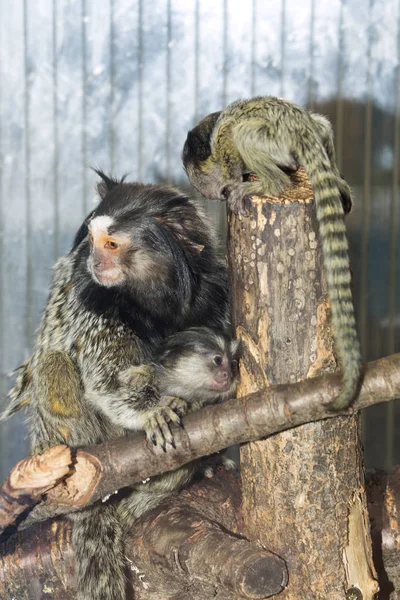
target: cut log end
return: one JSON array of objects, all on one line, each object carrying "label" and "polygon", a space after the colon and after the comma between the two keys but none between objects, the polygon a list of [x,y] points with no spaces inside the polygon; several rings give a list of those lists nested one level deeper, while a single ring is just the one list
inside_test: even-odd
[{"label": "cut log end", "polygon": [[280,593],[286,586],[288,582],[288,573],[284,561],[277,556],[270,555],[266,556],[261,556],[243,569],[243,580],[241,586],[243,597],[251,599],[263,599]]}]

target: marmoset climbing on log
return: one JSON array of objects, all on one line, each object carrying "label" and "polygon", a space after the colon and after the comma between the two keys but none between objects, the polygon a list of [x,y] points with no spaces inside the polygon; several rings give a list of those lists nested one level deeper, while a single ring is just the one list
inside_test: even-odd
[{"label": "marmoset climbing on log", "polygon": [[[164,338],[189,327],[200,325],[223,331],[229,329],[229,311],[226,268],[218,258],[210,229],[188,197],[172,188],[119,181],[98,172],[102,180],[98,187],[101,202],[78,231],[72,251],[56,263],[48,299],[31,359],[22,366],[15,386],[10,394],[12,401],[6,416],[26,404],[29,410],[28,423],[33,453],[38,453],[50,446],[65,443],[73,447],[95,444],[123,436],[130,430],[152,430],[155,416],[159,424],[180,420],[179,407],[175,398],[160,403],[160,396],[145,395],[133,385],[130,368],[151,360],[156,348]],[[77,559],[78,600],[120,600],[125,597],[125,560],[123,552],[121,516],[113,502],[109,502],[72,514],[72,539]],[[144,510],[133,491],[131,515]],[[129,498],[124,498],[124,515],[129,514]]]},{"label": "marmoset climbing on log", "polygon": [[[288,173],[302,166],[306,171],[313,188],[332,313],[333,328],[343,379],[340,395],[330,404],[333,410],[345,409],[357,395],[362,378],[363,364],[356,326],[351,289],[351,276],[344,213],[350,211],[352,200],[351,190],[339,173],[336,163],[332,129],[328,120],[323,116],[310,113],[296,105],[281,99],[270,97],[258,97],[253,99],[234,102],[221,112],[209,115],[188,133],[182,155],[184,167],[193,186],[208,199],[226,200],[232,211],[245,213],[251,196],[279,196],[291,183]],[[254,172],[261,181],[243,182],[243,176],[248,171]]]}]

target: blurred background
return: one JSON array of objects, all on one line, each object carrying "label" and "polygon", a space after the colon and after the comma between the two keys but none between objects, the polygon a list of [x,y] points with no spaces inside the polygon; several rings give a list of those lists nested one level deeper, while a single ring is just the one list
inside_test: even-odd
[{"label": "blurred background", "polygon": [[[193,0],[13,0],[0,0],[0,410],[5,406],[4,397],[12,381],[7,375],[30,355],[35,332],[46,299],[51,268],[57,257],[66,252],[80,223],[96,201],[93,172],[88,168],[92,164],[118,176],[128,172],[130,178],[150,182],[167,182],[188,187],[179,156],[187,132],[200,118],[236,99],[259,95],[279,95],[328,116],[334,124],[339,167],[355,191],[356,205],[347,221],[353,265],[356,310],[365,357],[371,360],[400,350],[400,282],[399,197],[400,112],[400,0],[391,0]],[[363,416],[366,465],[387,468],[400,461],[400,406],[399,402],[369,408]],[[0,427],[0,479],[29,450],[22,418],[19,414]],[[224,229],[224,207],[209,203],[206,208],[220,228]]]}]

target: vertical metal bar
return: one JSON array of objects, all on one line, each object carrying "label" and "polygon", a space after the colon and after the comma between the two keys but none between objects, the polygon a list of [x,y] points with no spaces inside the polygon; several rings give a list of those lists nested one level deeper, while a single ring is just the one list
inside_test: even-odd
[{"label": "vertical metal bar", "polygon": [[200,13],[199,4],[200,0],[196,0],[195,5],[195,21],[194,44],[195,59],[194,63],[195,67],[194,90],[195,97],[194,102],[194,108],[195,124],[199,121],[200,117],[199,104],[200,106],[199,97],[200,86],[199,83],[199,65],[200,43]]},{"label": "vertical metal bar", "polygon": [[28,47],[27,0],[24,0],[23,4],[24,34],[24,95],[25,99],[24,106],[25,147],[25,186],[26,208],[27,238],[27,281],[26,304],[26,321],[25,325],[26,345],[30,347],[34,328],[33,323],[33,297],[32,248],[32,216],[30,186],[30,144],[29,131],[30,125],[29,102],[29,87],[28,64]]},{"label": "vertical metal bar", "polygon": [[88,166],[88,160],[87,151],[88,147],[87,142],[87,64],[86,35],[86,25],[87,21],[86,0],[81,0],[82,38],[81,42],[82,52],[82,164],[83,211],[85,215],[89,212],[89,201],[88,178],[87,172]]},{"label": "vertical metal bar", "polygon": [[137,153],[138,157],[138,179],[141,180],[143,176],[143,66],[143,0],[139,0],[138,27],[139,31],[138,34],[139,38],[138,43],[138,149]]},{"label": "vertical metal bar", "polygon": [[115,62],[115,45],[116,41],[115,37],[114,18],[114,0],[110,0],[110,34],[109,32],[110,40],[110,94],[110,111],[109,136],[110,158],[110,164],[111,172],[115,174],[116,164],[116,146],[115,123],[115,71],[116,67]]},{"label": "vertical metal bar", "polygon": [[228,39],[228,0],[223,0],[223,76],[222,99],[222,104],[224,108],[227,103],[227,99],[228,95],[227,90],[227,73]]},{"label": "vertical metal bar", "polygon": [[167,34],[166,73],[166,145],[166,176],[168,184],[171,184],[171,49],[172,31],[171,0],[167,0],[167,10],[168,14],[167,19]]},{"label": "vertical metal bar", "polygon": [[285,54],[286,46],[285,42],[286,36],[286,0],[282,0],[281,11],[281,45],[280,43],[281,49],[281,65],[280,88],[280,96],[284,98],[285,86],[285,82],[284,84],[285,76]]},{"label": "vertical metal bar", "polygon": [[[395,332],[396,300],[397,296],[396,292],[397,247],[398,220],[399,182],[400,138],[400,69],[399,65],[400,57],[400,2],[399,0],[397,15],[397,55],[396,78],[396,104],[394,130],[393,153],[392,194],[390,213],[390,229],[389,233],[390,239],[389,287],[388,293],[389,299],[388,355],[395,353]],[[395,427],[395,405],[393,401],[386,405],[385,468],[389,469],[393,466]]]},{"label": "vertical metal bar", "polygon": [[[364,188],[363,217],[361,247],[361,266],[360,285],[359,308],[359,320],[360,342],[364,356],[367,360],[368,299],[368,256],[370,225],[371,185],[371,143],[372,133],[371,124],[372,112],[371,89],[371,50],[372,38],[371,31],[372,27],[371,20],[372,6],[373,0],[369,0],[368,11],[368,37],[367,60],[367,92],[365,112],[365,131],[364,154]],[[366,430],[367,425],[365,411],[362,415],[363,429]],[[339,169],[342,162],[342,152],[341,150],[340,156]],[[339,148],[342,149],[342,140]]]},{"label": "vertical metal bar", "polygon": [[256,22],[257,4],[257,0],[252,0],[252,21],[251,44],[251,96],[255,96],[256,82],[256,47],[257,31]]},{"label": "vertical metal bar", "polygon": [[342,93],[343,79],[343,65],[344,45],[343,22],[343,0],[341,0],[340,5],[338,40],[338,62],[337,85],[336,119],[335,144],[337,161],[339,170],[342,171],[343,155],[343,97]]},{"label": "vertical metal bar", "polygon": [[368,40],[367,59],[367,91],[365,113],[364,173],[364,193],[362,234],[361,249],[361,271],[359,312],[360,316],[360,335],[362,348],[365,356],[367,356],[368,318],[368,258],[370,227],[371,197],[371,165],[372,115],[371,80],[371,59],[372,29],[371,16],[373,0],[369,0]]},{"label": "vertical metal bar", "polygon": [[309,50],[310,54],[309,76],[308,79],[308,106],[312,111],[314,104],[314,61],[315,39],[315,0],[311,0],[310,30]]},{"label": "vertical metal bar", "polygon": [[[4,293],[6,283],[5,272],[5,233],[4,229],[5,208],[3,188],[3,177],[4,153],[3,126],[2,119],[0,119],[0,397],[3,398],[6,391],[6,361],[5,357],[6,343],[4,331],[4,326],[6,318],[5,310]],[[8,426],[3,423],[0,439],[0,455],[8,460]],[[3,90],[2,71],[0,71],[0,116],[2,111]],[[0,66],[4,60],[2,53],[3,45],[1,26],[0,29]],[[0,20],[3,16],[4,4],[0,8]],[[1,402],[0,411],[4,408]],[[3,466],[0,462],[0,472]]]},{"label": "vertical metal bar", "polygon": [[52,26],[53,73],[53,124],[54,146],[54,195],[54,233],[53,237],[54,241],[54,260],[60,255],[60,210],[59,187],[59,143],[58,120],[58,77],[57,44],[57,30],[56,26],[57,18],[57,0],[53,0],[52,8],[53,15]]}]

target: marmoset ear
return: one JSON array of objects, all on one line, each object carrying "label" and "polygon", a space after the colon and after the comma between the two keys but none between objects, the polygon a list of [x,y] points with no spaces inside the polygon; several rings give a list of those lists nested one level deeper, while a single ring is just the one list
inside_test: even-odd
[{"label": "marmoset ear", "polygon": [[119,185],[125,181],[126,175],[123,176],[120,180],[116,178],[106,175],[103,171],[93,168],[96,173],[102,180],[97,185],[97,191],[102,201],[111,190]]},{"label": "marmoset ear", "polygon": [[206,117],[194,128],[188,132],[182,154],[182,158],[185,166],[186,161],[196,161],[201,162],[207,159],[211,155],[210,136],[221,111],[210,114]]},{"label": "marmoset ear", "polygon": [[95,210],[93,210],[85,219],[75,236],[71,250],[71,251],[75,250],[86,237],[88,234],[88,225],[93,216],[95,212]]},{"label": "marmoset ear", "polygon": [[243,340],[235,339],[231,341],[230,346],[230,350],[232,357],[233,357],[238,360],[242,357],[243,351],[243,345],[242,341]]},{"label": "marmoset ear", "polygon": [[211,154],[211,149],[210,145],[207,140],[206,140],[194,130],[188,132],[187,138],[183,149],[182,158],[184,162],[188,159],[193,159],[195,156],[198,161],[206,160]]},{"label": "marmoset ear", "polygon": [[192,222],[192,220],[188,218],[178,220],[175,215],[165,215],[161,217],[156,217],[157,221],[168,228],[183,247],[193,255],[199,254],[203,251],[205,246],[193,240],[193,234],[196,230],[196,223]]}]

